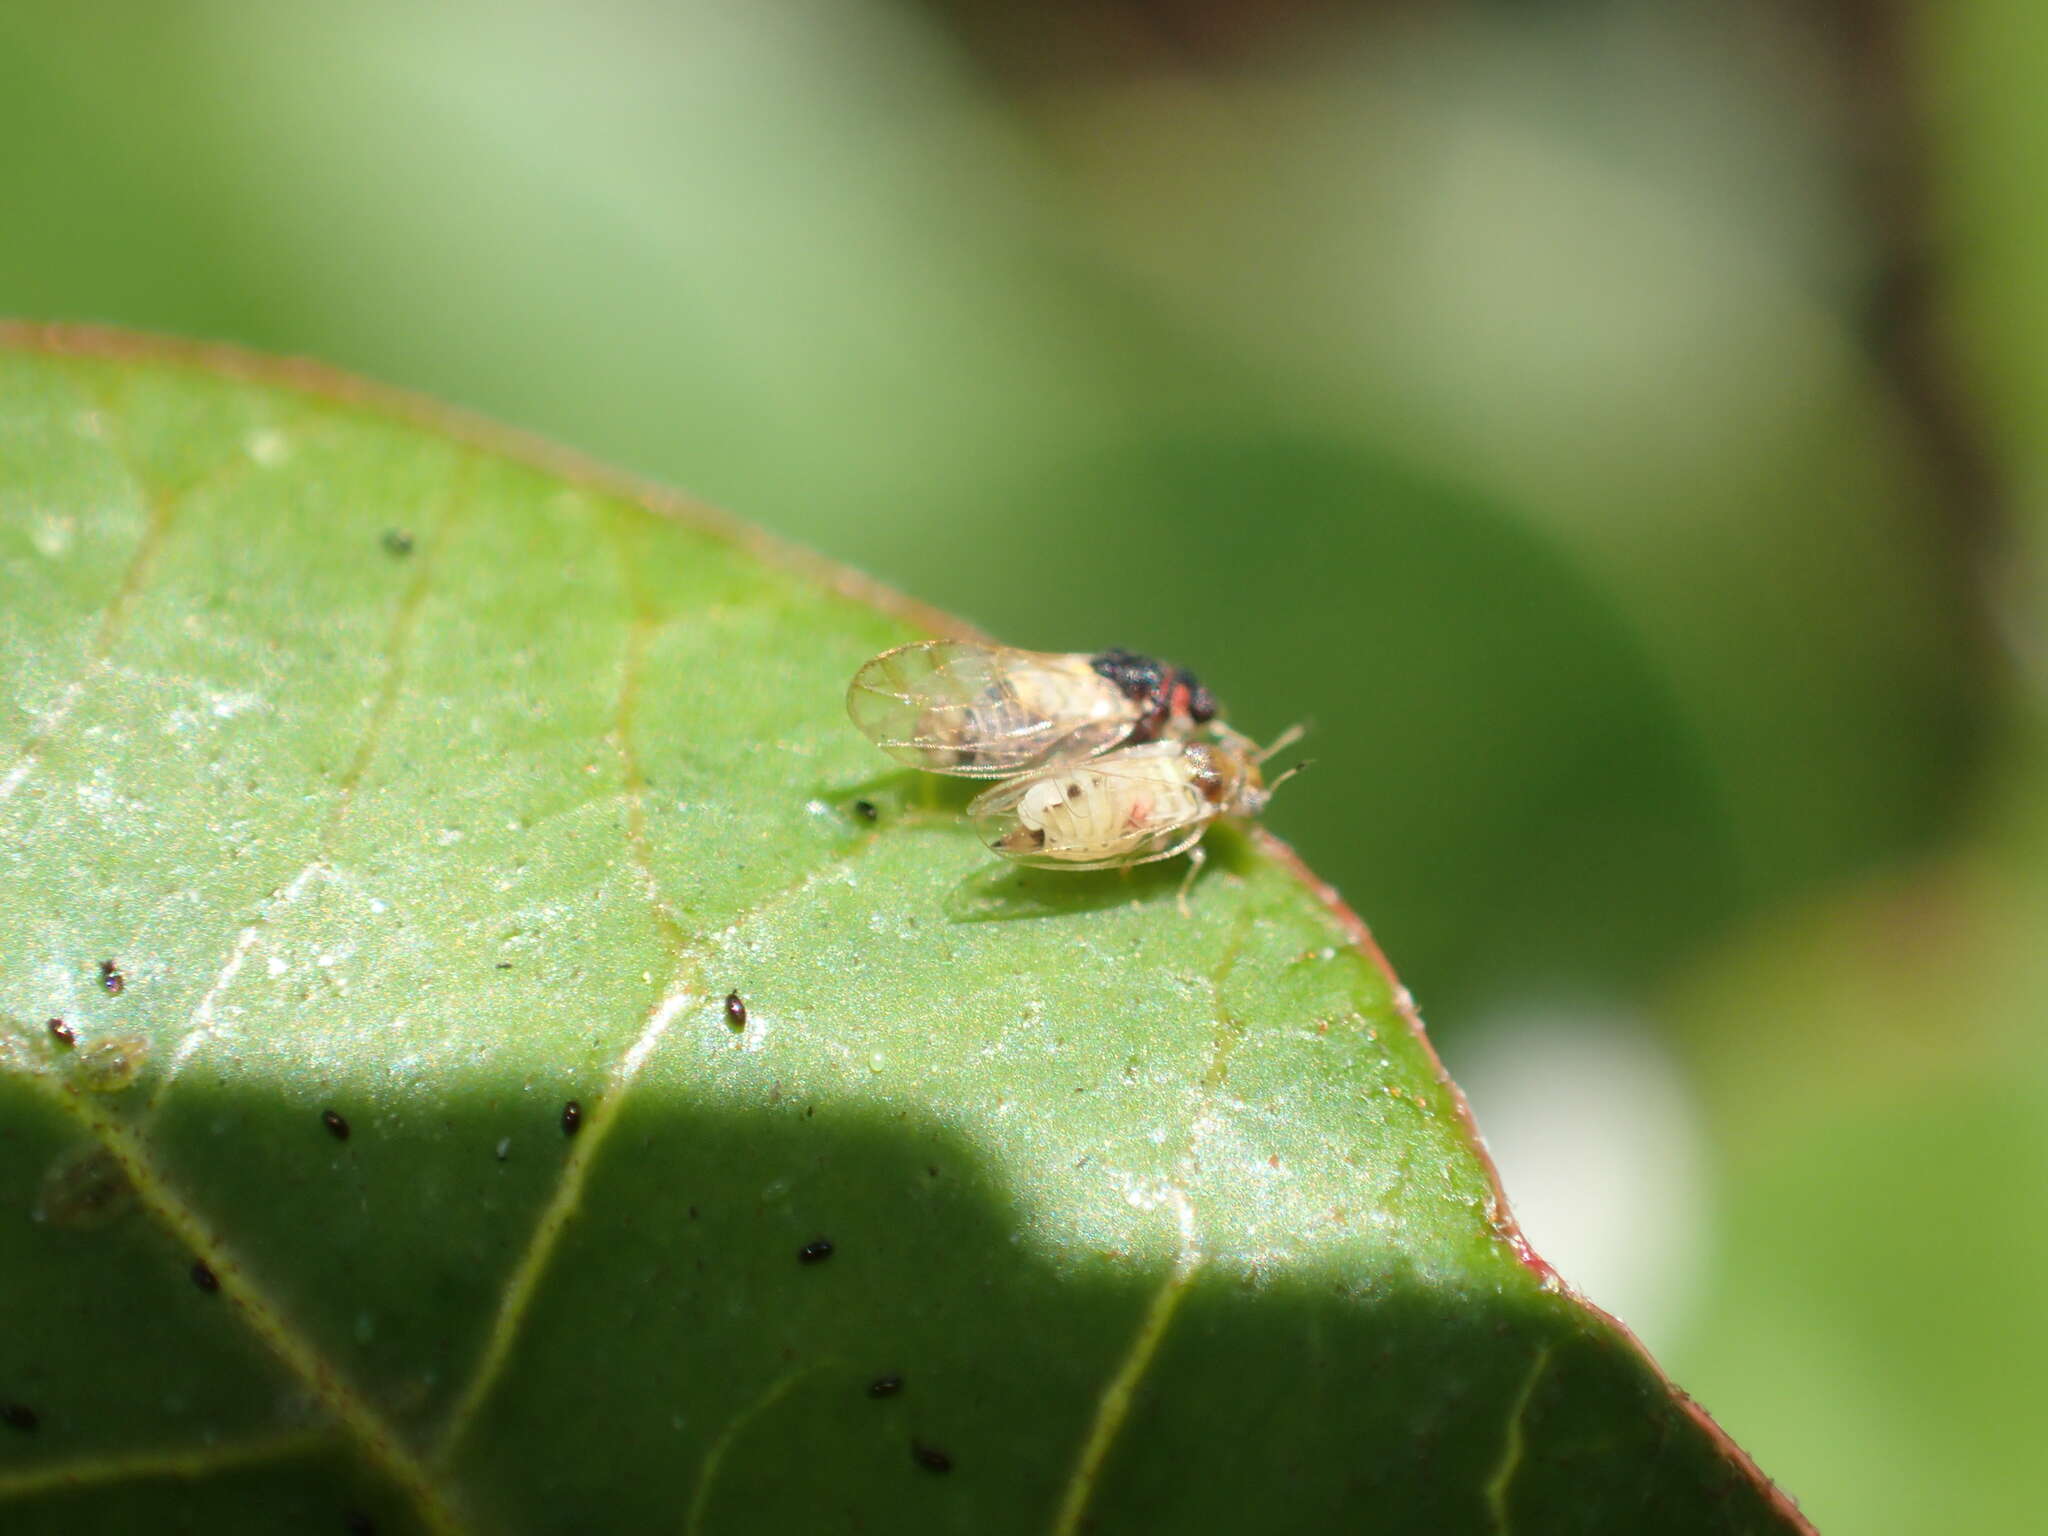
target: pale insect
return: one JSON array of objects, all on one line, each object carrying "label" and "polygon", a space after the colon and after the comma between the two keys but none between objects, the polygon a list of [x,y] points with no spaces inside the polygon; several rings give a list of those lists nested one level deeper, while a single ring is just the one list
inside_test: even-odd
[{"label": "pale insect", "polygon": [[847,708],[854,723],[892,758],[915,767],[966,777],[1003,778],[1095,756],[1126,742],[1142,743],[1186,734],[1214,719],[1218,708],[1207,690],[1186,670],[1119,649],[1092,654],[1041,653],[967,641],[941,640],[904,645],[878,655],[863,666],[848,685]]},{"label": "pale insect", "polygon": [[1079,871],[1134,866],[1188,853],[1191,860],[1177,899],[1185,914],[1188,893],[1206,857],[1200,842],[1211,823],[1221,817],[1254,818],[1262,812],[1276,787],[1299,767],[1266,784],[1260,765],[1301,736],[1295,726],[1262,751],[1234,730],[1215,724],[1202,739],[1172,739],[1134,746],[1012,779],[981,794],[967,807],[986,843],[995,852],[1027,866]]}]

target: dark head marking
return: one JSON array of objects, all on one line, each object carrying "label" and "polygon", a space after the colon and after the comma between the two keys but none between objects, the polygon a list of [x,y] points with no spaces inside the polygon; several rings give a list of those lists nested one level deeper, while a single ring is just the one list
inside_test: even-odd
[{"label": "dark head marking", "polygon": [[816,1264],[829,1258],[834,1252],[834,1245],[829,1239],[819,1238],[808,1243],[799,1250],[798,1257],[800,1264]]},{"label": "dark head marking", "polygon": [[336,1140],[345,1141],[349,1139],[351,1132],[349,1122],[340,1114],[332,1108],[322,1110],[321,1119],[326,1129]]},{"label": "dark head marking", "polygon": [[1156,700],[1166,683],[1167,669],[1156,659],[1119,648],[1104,651],[1090,658],[1091,668],[1114,685],[1130,699],[1148,706]]},{"label": "dark head marking", "polygon": [[1090,659],[1091,667],[1142,709],[1130,735],[1132,745],[1153,741],[1176,719],[1205,725],[1220,712],[1213,696],[1192,673],[1140,654],[1118,649],[1101,652]]}]

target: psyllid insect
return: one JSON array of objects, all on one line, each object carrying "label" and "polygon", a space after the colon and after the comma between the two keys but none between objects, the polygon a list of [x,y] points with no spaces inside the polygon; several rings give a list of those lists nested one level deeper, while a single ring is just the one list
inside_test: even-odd
[{"label": "psyllid insect", "polygon": [[1291,770],[1267,784],[1261,770],[1265,761],[1301,736],[1297,726],[1263,749],[1219,720],[1217,702],[1190,672],[1120,649],[1091,655],[1037,653],[955,640],[898,647],[864,664],[848,689],[848,712],[867,736],[897,760],[942,773],[1003,780],[971,801],[968,811],[990,850],[1026,866],[1079,871],[1134,866],[1188,854],[1191,861],[1178,898],[1181,909],[1204,860],[1201,839],[1219,817],[1255,818]]},{"label": "psyllid insect", "polygon": [[999,778],[1189,731],[1216,718],[1216,701],[1191,673],[1121,649],[1089,654],[1041,653],[964,641],[941,640],[904,645],[878,655],[858,670],[847,691],[848,711],[857,726],[890,756],[911,766],[960,776]]},{"label": "psyllid insect", "polygon": [[967,808],[989,848],[1027,866],[1079,871],[1139,865],[1188,854],[1191,862],[1180,893],[1181,906],[1206,857],[1200,842],[1210,824],[1221,817],[1254,818],[1263,811],[1280,779],[1266,785],[1260,768],[1264,761],[1300,735],[1292,730],[1263,751],[1228,727],[1210,726],[1202,738],[1152,742],[1010,780],[978,796]]}]

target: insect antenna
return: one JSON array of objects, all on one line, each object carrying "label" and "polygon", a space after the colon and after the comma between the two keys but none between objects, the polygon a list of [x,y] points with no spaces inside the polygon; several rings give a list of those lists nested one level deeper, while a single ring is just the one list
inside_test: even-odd
[{"label": "insect antenna", "polygon": [[[1297,723],[1284,731],[1271,743],[1253,754],[1253,762],[1261,764],[1300,741],[1307,732],[1306,723]],[[1288,772],[1299,771],[1298,767]]]},{"label": "insect antenna", "polygon": [[1305,759],[1291,766],[1266,783],[1264,787],[1265,793],[1269,796],[1280,786],[1314,763],[1314,759]]}]

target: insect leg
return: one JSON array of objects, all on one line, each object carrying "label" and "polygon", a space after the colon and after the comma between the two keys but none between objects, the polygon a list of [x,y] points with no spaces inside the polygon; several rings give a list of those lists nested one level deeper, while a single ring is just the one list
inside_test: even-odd
[{"label": "insect leg", "polygon": [[1177,892],[1176,903],[1181,916],[1185,918],[1192,917],[1192,910],[1188,899],[1189,893],[1206,861],[1207,856],[1204,846],[1197,840],[1188,850],[1188,868]]}]

